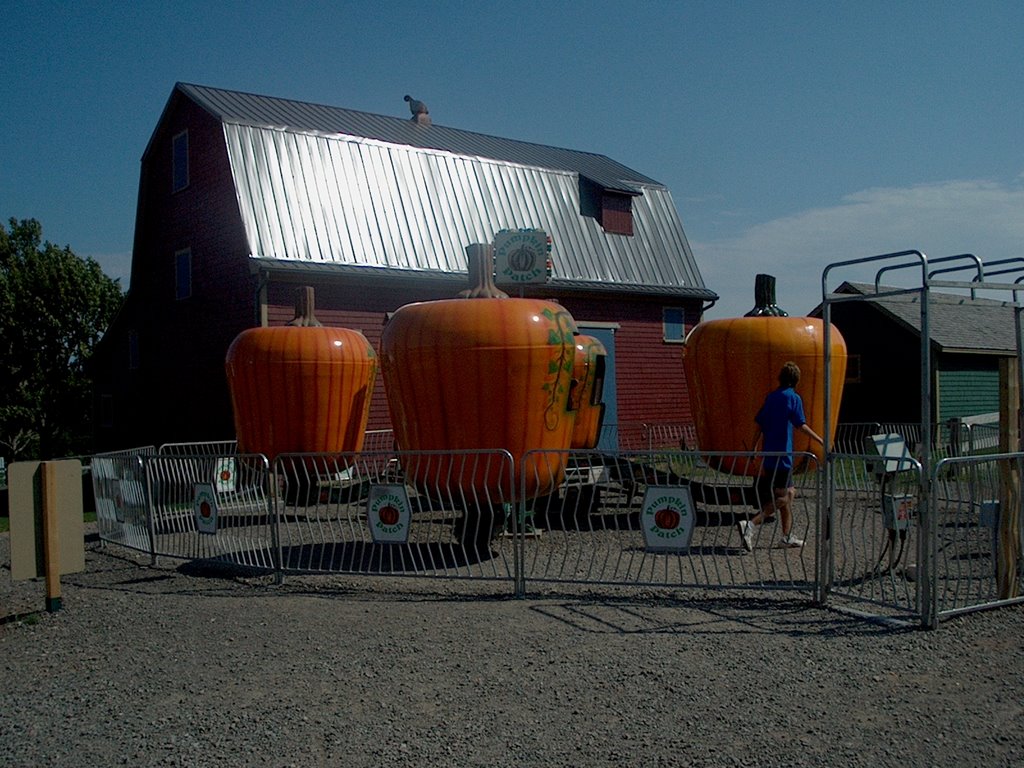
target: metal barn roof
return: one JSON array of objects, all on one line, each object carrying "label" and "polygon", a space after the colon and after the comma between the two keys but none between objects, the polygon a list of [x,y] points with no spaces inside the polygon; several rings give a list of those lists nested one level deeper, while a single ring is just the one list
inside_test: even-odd
[{"label": "metal barn roof", "polygon": [[[553,238],[554,285],[715,298],[703,284],[668,188],[604,156],[506,139],[392,117],[181,83],[176,88],[222,122],[241,214],[253,258],[261,264],[336,265],[402,272],[466,272],[464,246],[476,242],[490,242],[498,230],[534,226],[546,230]],[[633,236],[608,234],[594,217],[580,215],[580,177],[603,188],[632,196]]]}]

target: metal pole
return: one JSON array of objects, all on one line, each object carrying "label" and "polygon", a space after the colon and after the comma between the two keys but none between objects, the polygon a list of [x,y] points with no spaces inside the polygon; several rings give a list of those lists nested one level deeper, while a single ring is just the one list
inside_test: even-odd
[{"label": "metal pole", "polygon": [[933,629],[938,627],[938,604],[936,546],[938,532],[936,515],[932,497],[931,429],[933,394],[932,386],[930,328],[929,318],[930,290],[926,279],[921,289],[921,312],[920,316],[921,340],[921,430],[920,462],[923,468],[919,496],[920,523],[921,527],[920,548],[922,614],[921,618],[923,626]]},{"label": "metal pole", "polygon": [[824,406],[823,445],[824,473],[818,472],[817,512],[819,529],[816,543],[818,568],[815,598],[819,605],[824,605],[832,588],[832,530],[834,502],[831,455],[832,432],[831,427],[832,376],[831,363],[831,304],[829,300],[825,273],[822,282],[823,314],[824,371]]},{"label": "metal pole", "polygon": [[152,484],[150,466],[150,460],[140,455],[137,459],[141,473],[144,477],[144,503],[149,550],[151,560],[150,565],[154,567],[158,565],[158,558],[156,552],[156,545],[155,516],[153,510],[153,503]]}]

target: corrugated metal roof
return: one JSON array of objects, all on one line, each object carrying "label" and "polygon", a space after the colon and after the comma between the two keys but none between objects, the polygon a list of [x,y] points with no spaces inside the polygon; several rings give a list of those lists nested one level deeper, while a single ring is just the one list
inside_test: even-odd
[{"label": "corrugated metal roof", "polygon": [[[500,229],[538,226],[553,236],[554,281],[576,286],[716,298],[703,284],[668,188],[602,156],[496,138],[401,119],[189,85],[177,87],[222,121],[242,218],[253,257],[306,264],[328,264],[409,272],[466,272],[464,246],[476,242],[490,242]],[[633,236],[607,234],[594,218],[580,215],[580,174],[612,188],[632,191]]]},{"label": "corrugated metal roof", "polygon": [[[1016,349],[1016,343],[1012,302],[945,293],[932,289],[929,293],[929,329],[932,340],[944,350],[1001,353],[1013,353]],[[919,293],[910,293],[873,297],[876,292],[874,284],[846,282],[837,289],[836,293],[858,293],[870,297],[867,301],[919,335],[921,323],[921,297]],[[879,286],[879,294],[902,290],[895,287]]]},{"label": "corrugated metal roof", "polygon": [[318,132],[360,137],[425,149],[437,149],[463,155],[488,158],[526,165],[576,172],[609,189],[630,193],[638,192],[637,184],[658,185],[656,181],[602,155],[497,137],[436,125],[422,126],[411,120],[341,108],[212,88],[199,85],[179,83],[178,88],[223,122],[305,132]]}]

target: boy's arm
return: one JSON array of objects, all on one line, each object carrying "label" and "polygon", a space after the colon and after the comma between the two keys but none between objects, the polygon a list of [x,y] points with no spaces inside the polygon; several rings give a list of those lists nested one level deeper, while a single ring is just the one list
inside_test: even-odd
[{"label": "boy's arm", "polygon": [[820,437],[806,422],[800,426],[799,430],[809,436],[813,440],[824,446],[823,438]]}]

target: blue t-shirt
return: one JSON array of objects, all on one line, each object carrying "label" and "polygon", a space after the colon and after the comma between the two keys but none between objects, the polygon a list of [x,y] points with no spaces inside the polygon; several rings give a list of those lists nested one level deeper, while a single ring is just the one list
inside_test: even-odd
[{"label": "blue t-shirt", "polygon": [[788,470],[792,468],[793,428],[800,428],[806,421],[801,398],[792,387],[779,387],[767,396],[755,419],[756,423],[760,426],[763,436],[762,450],[766,452],[786,452],[785,456],[765,458],[764,463],[765,468],[780,468]]}]

